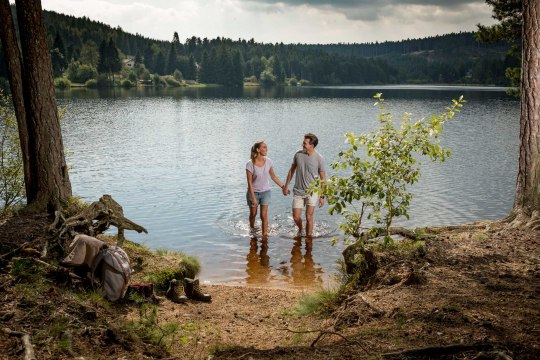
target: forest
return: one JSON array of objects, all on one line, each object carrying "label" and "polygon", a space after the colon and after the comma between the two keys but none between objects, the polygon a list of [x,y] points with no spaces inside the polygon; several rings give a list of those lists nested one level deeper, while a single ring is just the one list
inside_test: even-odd
[{"label": "forest", "polygon": [[[44,10],[44,18],[52,56],[53,70],[57,86],[61,86],[63,78],[70,83],[85,84],[89,86],[109,86],[115,83],[114,74],[124,87],[143,83],[166,86],[179,86],[184,79],[209,84],[213,83],[228,86],[241,86],[245,81],[268,86],[278,85],[407,84],[471,84],[509,86],[509,81],[505,77],[505,68],[517,66],[518,60],[509,55],[510,46],[504,42],[486,43],[477,41],[473,32],[462,32],[417,39],[368,43],[309,44],[259,43],[252,38],[234,40],[222,37],[211,39],[192,36],[181,41],[177,32],[171,35],[172,41],[151,39],[140,34],[130,34],[118,28],[84,17],[75,17]],[[0,84],[7,89],[7,70],[3,58],[0,62]],[[0,59],[5,56],[0,50]]]}]

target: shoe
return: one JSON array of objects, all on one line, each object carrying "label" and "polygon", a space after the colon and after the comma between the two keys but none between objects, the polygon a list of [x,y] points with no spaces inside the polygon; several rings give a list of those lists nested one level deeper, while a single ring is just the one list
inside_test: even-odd
[{"label": "shoe", "polygon": [[185,295],[184,290],[184,286],[182,282],[175,279],[173,279],[170,283],[169,287],[166,293],[166,297],[172,301],[176,303],[183,303],[187,302],[187,298]]},{"label": "shoe", "polygon": [[206,302],[211,302],[211,295],[202,293],[201,288],[200,290],[199,280],[197,279],[193,279],[185,278],[184,281],[185,292],[188,298],[191,299]]}]

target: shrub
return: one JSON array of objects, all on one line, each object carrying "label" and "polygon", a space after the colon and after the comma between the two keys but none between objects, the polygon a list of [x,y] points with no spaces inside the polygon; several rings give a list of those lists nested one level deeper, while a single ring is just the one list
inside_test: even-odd
[{"label": "shrub", "polygon": [[[443,113],[414,121],[411,114],[405,112],[399,127],[395,127],[390,113],[386,111],[381,93],[375,96],[380,110],[379,119],[380,127],[371,133],[357,135],[351,132],[345,135],[349,148],[339,152],[339,159],[330,166],[337,171],[350,170],[350,176],[332,176],[326,183],[324,191],[328,198],[329,212],[343,214],[345,222],[339,225],[347,237],[351,236],[359,239],[364,216],[376,222],[371,231],[377,230],[376,226],[382,224],[384,228],[385,241],[390,243],[389,230],[394,218],[401,216],[409,218],[408,212],[412,195],[408,188],[420,179],[420,156],[426,156],[433,161],[443,161],[450,155],[450,151],[441,147],[439,137],[443,132],[443,126],[458,112],[464,102],[463,97],[456,100]],[[313,185],[320,187],[320,180]],[[364,146],[366,151],[360,151]]]},{"label": "shrub", "polygon": [[154,84],[154,86],[158,87],[161,86],[165,86],[166,84],[162,78],[161,78],[159,74],[155,74],[152,76],[152,80]]},{"label": "shrub", "polygon": [[169,75],[164,77],[164,80],[167,85],[167,86],[174,87],[178,87],[182,86],[182,83],[181,83],[174,78],[174,77]]},{"label": "shrub", "polygon": [[78,83],[84,83],[91,79],[93,79],[97,78],[97,70],[92,66],[87,64],[83,64],[78,67],[78,68],[76,72],[76,80],[71,80]]},{"label": "shrub", "polygon": [[293,77],[289,79],[289,85],[292,86],[297,86],[298,84],[298,80],[294,77]]},{"label": "shrub", "polygon": [[57,78],[54,80],[54,84],[56,88],[63,89],[69,88],[71,87],[71,83],[69,79],[65,78],[61,77],[63,78]]},{"label": "shrub", "polygon": [[129,72],[127,79],[134,84],[137,82],[137,75],[133,70]]},{"label": "shrub", "polygon": [[85,86],[88,88],[95,89],[96,87],[97,89],[98,83],[97,79],[91,79],[85,82]]},{"label": "shrub", "polygon": [[122,81],[121,86],[124,88],[128,89],[134,86],[132,82],[127,79],[126,79]]},{"label": "shrub", "polygon": [[272,72],[268,70],[263,70],[265,71],[261,72],[260,79],[260,81],[262,85],[267,87],[276,85],[276,77]]},{"label": "shrub", "polygon": [[244,82],[254,83],[258,83],[257,77],[254,75],[252,75],[252,76],[244,78]]},{"label": "shrub", "polygon": [[303,86],[307,86],[311,85],[311,82],[309,80],[301,79],[298,83],[298,85]]},{"label": "shrub", "polygon": [[4,95],[0,88],[0,185],[0,196],[2,203],[2,211],[6,212],[12,207],[22,202],[25,195],[25,189],[21,150],[19,141],[16,117],[12,107],[10,106],[11,102],[10,97]]},{"label": "shrub", "polygon": [[176,69],[173,74],[174,79],[178,81],[182,81],[183,79],[183,75],[180,70]]},{"label": "shrub", "polygon": [[113,83],[111,79],[110,80],[106,74],[99,74],[97,78],[97,87],[100,88],[110,87],[113,86]]}]

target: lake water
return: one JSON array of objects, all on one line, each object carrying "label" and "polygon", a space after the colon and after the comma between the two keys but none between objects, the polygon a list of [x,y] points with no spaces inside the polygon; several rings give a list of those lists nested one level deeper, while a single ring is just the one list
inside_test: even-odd
[{"label": "lake water", "polygon": [[346,133],[372,131],[378,124],[373,95],[381,91],[396,121],[405,110],[418,118],[442,112],[452,99],[463,95],[468,102],[461,113],[444,129],[443,144],[454,149],[451,157],[443,164],[425,164],[422,180],[415,186],[410,220],[396,222],[407,227],[459,224],[482,219],[496,219],[506,215],[512,206],[517,168],[519,129],[519,102],[505,94],[502,88],[423,86],[383,86],[379,87],[316,87],[268,89],[250,88],[234,90],[219,88],[98,90],[76,89],[57,93],[59,105],[68,108],[63,130],[73,192],[89,202],[95,201],[103,194],[110,194],[123,206],[126,217],[149,229],[148,235],[127,231],[126,236],[153,249],[164,248],[183,251],[199,258],[203,266],[200,278],[204,282],[272,286],[316,286],[330,283],[344,244],[331,245],[329,239],[340,235],[337,228],[338,219],[327,214],[327,206],[315,212],[315,237],[311,245],[293,238],[294,228],[290,213],[291,197],[282,196],[279,188],[273,183],[272,204],[269,209],[271,231],[267,245],[248,237],[248,210],[245,199],[246,184],[245,167],[251,145],[262,138],[267,142],[276,174],[284,182],[294,153],[300,148],[304,133],[313,132],[319,136],[319,149],[329,164],[336,159]]}]

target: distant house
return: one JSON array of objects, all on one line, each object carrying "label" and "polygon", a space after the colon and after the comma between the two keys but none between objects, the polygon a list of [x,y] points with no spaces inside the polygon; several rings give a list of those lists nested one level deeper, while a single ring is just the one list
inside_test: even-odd
[{"label": "distant house", "polygon": [[130,68],[134,68],[135,66],[135,58],[131,56],[126,56],[124,60],[123,60],[126,67]]}]

